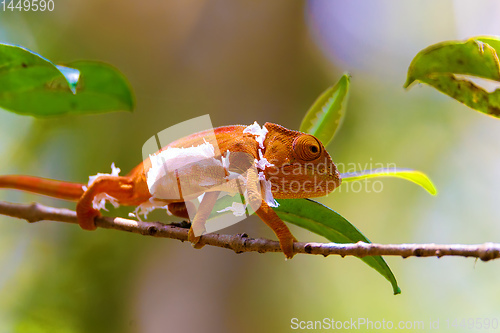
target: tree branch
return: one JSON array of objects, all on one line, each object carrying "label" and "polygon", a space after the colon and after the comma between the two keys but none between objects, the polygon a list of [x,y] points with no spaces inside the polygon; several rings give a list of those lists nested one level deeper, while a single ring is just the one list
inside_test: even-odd
[{"label": "tree branch", "polygon": [[[299,242],[294,244],[294,253],[315,254],[326,256],[334,254],[344,256],[351,255],[359,257],[379,255],[390,256],[400,256],[404,258],[413,256],[420,257],[432,257],[453,256],[474,257],[486,261],[500,258],[500,243],[488,243],[476,245],[446,244],[442,245],[436,244],[389,244],[385,245],[360,242],[353,244],[325,243],[303,243]],[[149,236],[175,239],[186,242],[188,238],[188,229],[173,225],[168,225],[158,222],[144,222],[121,218],[99,217],[96,221],[97,227],[125,231]],[[16,204],[0,201],[0,214],[26,220],[30,223],[47,220],[77,224],[76,212],[66,209],[60,209],[46,206],[36,203],[30,205]],[[237,253],[248,252],[281,252],[279,242],[262,238],[254,239],[245,234],[227,235],[210,233],[202,236],[200,240],[200,245],[207,245],[231,249]]]}]

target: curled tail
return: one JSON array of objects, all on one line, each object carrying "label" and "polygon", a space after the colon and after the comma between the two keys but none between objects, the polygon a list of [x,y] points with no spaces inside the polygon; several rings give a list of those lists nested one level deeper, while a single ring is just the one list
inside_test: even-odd
[{"label": "curled tail", "polygon": [[0,188],[16,189],[40,194],[61,199],[75,201],[79,200],[84,192],[82,187],[85,184],[66,182],[29,176],[13,175],[9,175],[5,176],[0,176]]}]

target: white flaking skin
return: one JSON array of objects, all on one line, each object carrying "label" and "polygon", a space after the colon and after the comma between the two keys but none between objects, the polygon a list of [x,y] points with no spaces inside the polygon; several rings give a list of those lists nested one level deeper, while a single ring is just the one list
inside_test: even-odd
[{"label": "white flaking skin", "polygon": [[246,205],[242,203],[237,202],[233,202],[232,205],[232,206],[225,208],[216,212],[221,213],[228,211],[230,211],[236,216],[244,216],[246,213]]},{"label": "white flaking skin", "polygon": [[265,128],[265,126],[261,127],[256,121],[251,125],[247,126],[243,131],[243,133],[249,133],[255,136],[256,141],[259,143],[259,147],[264,150],[264,141],[268,132],[267,128]]},{"label": "white flaking skin", "polygon": [[271,207],[278,207],[279,203],[275,200],[272,194],[272,183],[264,177],[266,176],[264,174],[261,170],[259,173],[259,179],[261,182],[263,191],[262,192],[262,196],[265,202]]},{"label": "white flaking skin", "polygon": [[203,142],[205,143],[187,148],[168,148],[155,155],[150,155],[151,167],[146,175],[148,188],[152,196],[152,201],[144,203],[133,213],[134,216],[143,215],[146,217],[148,213],[155,209],[159,208],[166,209],[164,200],[179,198],[177,190],[179,185],[178,181],[180,180],[183,198],[186,200],[196,199],[201,200],[205,191],[221,191],[226,194],[233,195],[239,193],[237,183],[235,179],[239,180],[240,184],[245,183],[245,180],[240,174],[229,171],[229,160],[230,152],[226,150],[226,156],[221,156],[221,160],[215,159],[215,148],[210,142]]},{"label": "white flaking skin", "polygon": [[[109,202],[116,208],[120,207],[117,199],[105,193],[99,193],[94,197],[93,202],[93,208],[97,210],[101,210],[102,209],[108,211],[105,206]],[[111,166],[112,171],[111,174],[102,173],[98,173],[93,176],[89,176],[89,181],[87,186],[82,186],[82,188],[85,192],[95,180],[102,176],[119,176],[121,169],[116,167],[113,162]]]},{"label": "white flaking skin", "polygon": [[260,148],[258,152],[259,154],[259,160],[255,160],[255,165],[258,169],[263,170],[268,167],[270,167],[275,166],[269,162],[265,157],[263,157],[262,151]]},{"label": "white flaking skin", "polygon": [[141,221],[140,215],[141,215],[146,219],[147,219],[147,215],[152,211],[158,209],[165,209],[168,215],[172,215],[170,211],[168,209],[168,205],[161,201],[157,201],[152,197],[147,201],[142,203],[133,211],[135,212],[129,213],[129,217],[134,217]]},{"label": "white flaking skin", "polygon": [[159,199],[174,199],[179,197],[179,193],[174,190],[178,188],[178,180],[182,185],[182,191],[185,199],[196,193],[203,192],[204,189],[218,185],[224,182],[225,173],[222,162],[215,158],[215,150],[213,145],[207,141],[202,144],[186,148],[168,148],[155,155],[150,155],[151,167],[147,174],[147,182],[148,188],[152,196]]}]

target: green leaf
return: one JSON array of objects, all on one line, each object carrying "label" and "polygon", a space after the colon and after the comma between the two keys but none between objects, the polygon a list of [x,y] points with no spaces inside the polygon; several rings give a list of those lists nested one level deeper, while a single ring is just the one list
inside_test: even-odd
[{"label": "green leaf", "polygon": [[412,61],[409,67],[406,84],[403,86],[406,88],[416,80],[421,80],[426,77],[442,75],[455,74],[471,75],[493,80],[500,80],[500,70],[499,61],[495,49],[488,44],[474,38],[464,41],[448,41],[435,44],[428,47],[418,53]]},{"label": "green leaf", "polygon": [[39,117],[66,114],[81,114],[96,113],[125,110],[132,111],[134,107],[134,101],[131,89],[126,79],[117,69],[104,63],[88,61],[79,61],[67,64],[63,66],[54,64],[40,55],[19,46],[0,44],[0,107],[17,113]]},{"label": "green leaf", "polygon": [[335,134],[340,127],[342,123],[345,113],[349,90],[350,81],[350,77],[348,74],[344,74],[338,82],[338,83],[324,91],[317,99],[308,111],[303,120],[300,126],[300,131],[316,136],[326,147],[331,142]]},{"label": "green leaf", "polygon": [[[371,243],[359,230],[338,213],[331,209],[315,201],[308,199],[278,199],[279,206],[273,209],[281,219],[320,235],[335,243],[355,243],[359,241]],[[367,256],[360,259],[377,271],[391,283],[395,294],[401,293],[395,278],[389,267],[381,256]],[[233,197],[224,196],[217,201],[207,221],[207,226],[223,215],[228,214],[232,214],[232,212],[227,212],[217,213],[221,210],[232,205],[233,202],[244,202],[244,197],[241,195]]]},{"label": "green leaf", "polygon": [[[371,243],[359,230],[338,213],[331,209],[315,201],[308,199],[282,199],[278,201],[280,206],[274,209],[280,218],[287,222],[291,223],[327,238],[329,241],[337,243],[355,243],[359,241]],[[396,279],[386,262],[381,256],[367,256],[360,259],[373,268],[388,280],[391,284],[393,288],[394,294],[399,294],[401,291],[397,284]]]},{"label": "green leaf", "polygon": [[430,85],[443,93],[476,110],[495,117],[500,117],[500,91],[489,92],[478,86],[466,77],[461,77],[464,75],[496,81],[500,81],[500,65],[497,53],[500,49],[500,41],[498,37],[488,36],[482,36],[463,41],[447,41],[433,45],[419,52],[415,57],[409,67],[408,71],[407,80],[404,87],[408,87],[417,80]]},{"label": "green leaf", "polygon": [[381,169],[368,170],[358,171],[360,172],[345,173],[341,174],[342,182],[347,182],[360,180],[368,178],[383,177],[393,177],[405,179],[419,185],[433,195],[437,195],[437,190],[432,182],[427,175],[419,171],[409,169],[387,168],[379,168]]}]

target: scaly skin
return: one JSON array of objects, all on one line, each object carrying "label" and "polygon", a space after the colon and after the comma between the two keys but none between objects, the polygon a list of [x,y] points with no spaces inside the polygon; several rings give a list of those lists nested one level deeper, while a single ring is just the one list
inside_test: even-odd
[{"label": "scaly skin", "polygon": [[[287,129],[277,124],[267,123],[264,125],[268,130],[264,143],[263,155],[273,166],[260,170],[247,167],[259,158],[259,145],[252,134],[242,132],[247,126],[239,125],[219,127],[214,130],[215,136],[210,143],[216,144],[223,156],[228,150],[233,157],[235,153],[245,153],[248,158],[245,165],[238,165],[242,168],[249,171],[245,173],[249,202],[256,213],[274,232],[279,239],[281,248],[288,259],[293,257],[293,244],[296,240],[285,224],[260,196],[258,171],[263,171],[265,178],[271,182],[273,198],[306,198],[323,196],[334,190],[341,182],[340,174],[322,144],[314,136]],[[99,211],[93,208],[93,198],[100,193],[105,193],[117,199],[120,205],[137,206],[149,200],[152,196],[147,185],[147,174],[151,167],[149,157],[136,167],[127,176],[102,176],[96,179],[84,193],[82,188],[83,184],[65,182],[26,176],[0,176],[0,188],[8,188],[28,191],[67,200],[77,201],[76,209],[79,225],[86,230],[96,230],[94,218],[100,215]],[[193,226],[204,224],[215,203],[219,188],[208,189],[193,220],[188,239],[196,246],[200,238],[194,235]],[[163,200],[173,214],[184,218],[188,217],[185,202],[202,194],[194,182],[204,180],[208,175],[201,173],[190,175],[192,192],[189,197],[185,196],[180,199]],[[171,143],[163,148],[162,151],[170,147],[183,148],[201,145],[207,138],[207,132],[199,132]],[[230,158],[230,167],[232,168],[241,161],[233,163]],[[220,153],[216,154],[215,159],[221,159]]]}]

